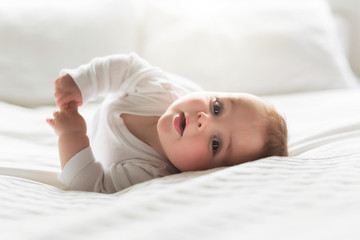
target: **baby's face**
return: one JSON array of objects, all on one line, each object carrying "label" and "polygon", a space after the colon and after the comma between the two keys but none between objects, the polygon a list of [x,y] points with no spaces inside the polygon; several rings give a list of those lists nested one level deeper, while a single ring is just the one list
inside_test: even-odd
[{"label": "baby's face", "polygon": [[239,93],[235,94],[211,92],[197,92],[185,96],[174,102],[161,117],[157,126],[160,141],[167,158],[181,171],[190,171],[203,170],[217,167],[233,165],[257,159],[263,146],[264,141],[263,137],[265,113],[264,102],[259,98],[249,94]]}]

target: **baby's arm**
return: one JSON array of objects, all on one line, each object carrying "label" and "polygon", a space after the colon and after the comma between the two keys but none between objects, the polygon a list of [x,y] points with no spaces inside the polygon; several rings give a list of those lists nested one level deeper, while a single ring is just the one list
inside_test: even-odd
[{"label": "baby's arm", "polygon": [[60,157],[61,167],[63,169],[67,162],[76,154],[85,148],[89,147],[89,140],[86,134],[86,123],[84,119],[78,112],[77,107],[75,102],[71,102],[71,103],[63,105],[61,109],[53,113],[54,119],[47,119],[47,123],[54,129],[55,133],[59,136],[58,145],[59,153]]},{"label": "baby's arm", "polygon": [[[71,76],[76,85],[81,92],[81,103],[85,104],[90,101],[95,99],[99,96],[103,96],[114,95],[121,96],[134,85],[132,84],[142,77],[152,68],[147,62],[139,57],[135,54],[120,54],[116,55],[112,55],[104,57],[93,58],[89,63],[82,65],[75,69],[63,69],[60,74],[67,76]],[[61,102],[56,97],[57,102]],[[82,104],[76,104],[79,106]]]}]

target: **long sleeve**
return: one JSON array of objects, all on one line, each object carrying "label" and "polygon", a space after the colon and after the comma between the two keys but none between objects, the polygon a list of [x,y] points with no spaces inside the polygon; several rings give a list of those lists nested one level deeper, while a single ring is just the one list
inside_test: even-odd
[{"label": "long sleeve", "polygon": [[121,54],[108,56],[99,58],[95,58],[88,63],[81,66],[75,69],[65,69],[61,71],[61,75],[70,74],[81,91],[83,98],[83,103],[85,103],[96,98],[96,97],[105,95],[110,93],[125,94],[126,90],[130,85],[132,80],[137,78],[137,77],[151,68],[151,66],[144,60],[133,53],[129,54]]},{"label": "long sleeve", "polygon": [[90,147],[88,147],[81,151],[72,158],[64,168],[59,178],[61,182],[67,186],[69,190],[76,190],[97,192],[106,193],[113,193],[124,189],[135,184],[140,183],[157,177],[166,176],[166,166],[154,166],[144,161],[140,160],[124,162],[112,165],[109,169],[104,169],[100,162],[96,162]]}]

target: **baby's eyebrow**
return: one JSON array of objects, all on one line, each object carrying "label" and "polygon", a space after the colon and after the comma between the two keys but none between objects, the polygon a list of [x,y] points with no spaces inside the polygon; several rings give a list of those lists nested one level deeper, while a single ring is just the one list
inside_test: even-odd
[{"label": "baby's eyebrow", "polygon": [[235,108],[235,100],[233,98],[229,98],[230,104],[230,106],[229,106],[231,110],[234,106]]},{"label": "baby's eyebrow", "polygon": [[[225,150],[227,154],[227,155],[231,155],[230,154],[232,150],[232,132],[231,132],[228,139],[229,139],[228,143]],[[228,109],[226,110],[230,113],[234,112],[233,111],[234,106],[235,108],[235,103],[234,99],[230,97],[229,99],[229,103],[227,107]]]}]

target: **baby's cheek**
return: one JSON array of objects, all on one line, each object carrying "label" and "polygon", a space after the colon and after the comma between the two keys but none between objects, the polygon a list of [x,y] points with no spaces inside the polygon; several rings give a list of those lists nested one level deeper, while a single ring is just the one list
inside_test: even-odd
[{"label": "baby's cheek", "polygon": [[192,145],[187,147],[186,150],[180,151],[178,153],[179,164],[183,170],[184,171],[192,171],[208,169],[209,168],[208,163],[209,163],[208,158],[209,158],[207,153],[205,149],[198,144],[194,144]]}]

